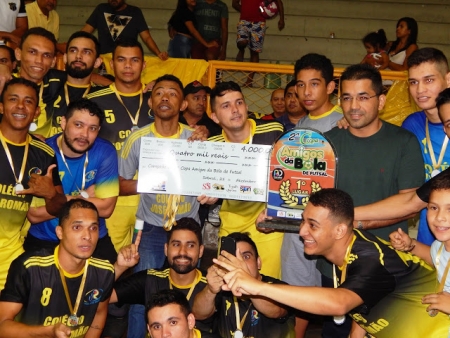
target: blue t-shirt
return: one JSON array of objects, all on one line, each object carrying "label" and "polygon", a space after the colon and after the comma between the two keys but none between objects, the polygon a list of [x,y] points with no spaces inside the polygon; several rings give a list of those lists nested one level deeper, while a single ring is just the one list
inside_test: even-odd
[{"label": "blue t-shirt", "polygon": [[[119,190],[117,152],[111,143],[101,138],[97,138],[88,152],[88,163],[85,175],[85,190],[95,184],[95,196],[98,198],[106,198],[118,196]],[[59,173],[65,195],[78,196],[82,185],[83,168],[85,163],[86,154],[76,158],[64,157],[71,171],[68,170],[61,156],[57,143],[57,139],[62,134],[58,134],[46,140],[46,142],[55,152],[57,159]],[[33,224],[30,228],[29,233],[35,237],[42,240],[57,242],[59,241],[55,233],[55,229],[59,222],[58,218],[54,218],[44,222]],[[99,218],[99,239],[107,235],[107,230],[104,218]]]},{"label": "blue t-shirt", "polygon": [[[430,180],[433,168],[429,150],[427,145],[425,128],[426,124],[426,115],[424,111],[420,111],[410,115],[405,120],[402,125],[402,127],[410,131],[417,137],[420,144],[425,167],[425,181]],[[434,123],[428,122],[430,137],[436,161],[438,161],[443,142],[446,136],[444,132],[442,123]],[[431,245],[435,239],[428,226],[426,218],[427,209],[423,209],[420,213],[420,218],[418,232],[418,240],[422,243],[429,245]],[[441,172],[449,167],[450,159],[450,151],[446,151],[439,169]]]}]

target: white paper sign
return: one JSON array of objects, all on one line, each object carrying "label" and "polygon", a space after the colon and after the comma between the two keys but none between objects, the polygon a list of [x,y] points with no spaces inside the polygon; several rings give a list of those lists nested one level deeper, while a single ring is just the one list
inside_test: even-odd
[{"label": "white paper sign", "polygon": [[141,193],[159,193],[198,196],[203,195],[228,199],[265,202],[267,193],[267,179],[270,149],[271,145],[260,145],[219,142],[189,142],[185,140],[144,137],[141,142],[138,183],[137,191]]}]

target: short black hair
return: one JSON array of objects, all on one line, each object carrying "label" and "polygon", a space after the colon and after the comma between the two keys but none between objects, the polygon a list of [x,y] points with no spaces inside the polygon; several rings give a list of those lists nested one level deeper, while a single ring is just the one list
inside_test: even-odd
[{"label": "short black hair", "polygon": [[447,88],[440,92],[436,99],[436,106],[439,112],[441,106],[445,104],[449,104],[450,102],[450,88]]},{"label": "short black hair", "polygon": [[362,80],[367,79],[371,81],[371,88],[375,91],[376,95],[381,95],[383,90],[382,82],[382,78],[380,72],[376,68],[371,65],[367,64],[356,64],[350,66],[345,69],[341,76],[340,81],[341,91],[342,93],[342,85],[343,81],[349,80]]},{"label": "short black hair", "polygon": [[[23,85],[29,87],[33,89],[36,95],[36,108],[39,104],[39,89],[36,83],[33,82],[24,78],[19,78],[13,77],[10,81],[6,82],[5,86],[4,86],[2,94],[6,93],[7,90],[10,86],[18,84]],[[4,96],[4,95],[0,95],[1,101],[3,104]]]},{"label": "short black hair", "polygon": [[415,67],[427,62],[435,64],[444,77],[449,71],[449,66],[448,61],[446,57],[442,51],[438,49],[430,47],[421,48],[414,51],[409,57],[407,63],[408,68]]},{"label": "short black hair", "polygon": [[114,59],[115,54],[118,47],[128,48],[137,47],[140,49],[141,53],[142,60],[144,61],[144,53],[143,48],[141,43],[135,39],[128,38],[125,38],[117,40],[112,52],[112,58]]},{"label": "short black hair", "polygon": [[69,120],[73,115],[76,110],[84,110],[88,111],[91,116],[96,116],[100,119],[99,120],[100,127],[104,120],[105,116],[104,111],[100,109],[96,102],[89,100],[85,98],[80,98],[80,99],[70,102],[67,108],[65,115],[66,120]]},{"label": "short black hair", "polygon": [[234,232],[226,236],[235,239],[236,243],[243,242],[248,243],[253,249],[255,253],[255,258],[259,257],[259,255],[257,247],[255,243],[251,238],[249,233]]},{"label": "short black hair", "polygon": [[173,233],[177,231],[183,230],[187,230],[193,232],[196,236],[200,245],[202,245],[203,244],[202,239],[202,231],[200,226],[198,222],[197,222],[192,218],[188,217],[184,217],[176,221],[176,225],[172,226],[171,230],[167,232],[167,243],[169,243]]},{"label": "short black hair", "polygon": [[236,91],[242,93],[241,87],[235,82],[233,81],[226,81],[218,83],[217,83],[215,87],[211,90],[210,97],[210,102],[212,110],[213,112],[214,110],[216,96],[220,97],[224,96],[227,92],[234,92]]},{"label": "short black hair", "polygon": [[98,216],[98,211],[95,205],[92,203],[86,200],[82,199],[72,199],[64,204],[59,214],[59,225],[62,226],[65,221],[69,218],[70,212],[73,209],[89,209],[94,210],[97,214],[97,218]]},{"label": "short black hair", "polygon": [[450,175],[446,174],[442,174],[435,177],[431,180],[430,181],[430,190],[431,192],[437,190],[450,190]]},{"label": "short black hair", "polygon": [[171,304],[175,304],[179,305],[182,312],[186,317],[192,312],[190,305],[186,297],[181,291],[168,289],[164,289],[152,294],[149,297],[149,299],[146,305],[146,312],[145,319],[148,324],[148,312],[152,309],[156,307],[162,307]]},{"label": "short black hair", "polygon": [[55,37],[53,33],[41,27],[34,27],[29,29],[22,35],[22,36],[19,48],[22,48],[24,43],[26,39],[33,35],[40,36],[45,38],[49,40],[54,45],[54,49],[53,53],[55,57],[57,49],[57,42]]},{"label": "short black hair", "polygon": [[322,207],[328,210],[330,216],[339,222],[345,223],[351,227],[353,223],[354,217],[354,205],[351,196],[347,193],[338,189],[330,188],[320,190],[311,194],[309,198],[309,203],[317,207]]},{"label": "short black hair", "polygon": [[169,81],[177,83],[180,88],[181,91],[184,98],[184,92],[183,94],[184,88],[183,84],[179,78],[174,75],[170,74],[166,74],[159,77],[155,80],[155,83],[153,88],[155,88],[156,84],[163,81]]},{"label": "short black hair", "polygon": [[16,61],[15,54],[14,50],[13,49],[6,45],[0,45],[0,49],[4,49],[9,52],[10,60],[11,62],[15,62]]},{"label": "short black hair", "polygon": [[100,45],[99,41],[98,40],[93,34],[83,31],[78,31],[74,33],[73,33],[69,38],[66,45],[66,52],[67,54],[71,41],[77,38],[84,38],[89,39],[94,42],[95,48],[96,57],[99,57]]},{"label": "short black hair", "polygon": [[289,88],[294,87],[295,87],[297,82],[294,78],[293,80],[289,82],[286,86],[284,90],[284,94],[285,98],[288,92]]},{"label": "short black hair", "polygon": [[308,53],[296,61],[294,74],[296,79],[298,74],[302,70],[307,69],[311,69],[315,70],[320,71],[321,75],[324,79],[327,85],[333,80],[334,68],[332,64],[330,59],[323,55],[315,53]]}]

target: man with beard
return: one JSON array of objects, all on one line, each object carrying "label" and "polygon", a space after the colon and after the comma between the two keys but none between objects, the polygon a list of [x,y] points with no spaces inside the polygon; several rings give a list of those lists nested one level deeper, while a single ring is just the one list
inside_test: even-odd
[{"label": "man with beard", "polygon": [[50,133],[51,136],[61,132],[61,126],[60,128],[61,119],[65,114],[69,103],[84,97],[88,94],[104,88],[91,83],[91,76],[94,69],[99,67],[102,61],[99,57],[99,43],[96,37],[89,33],[81,31],[78,31],[71,35],[67,43],[66,51],[64,59],[67,78],[63,86],[59,86],[59,90],[54,101],[50,104],[52,111],[52,127]]},{"label": "man with beard", "polygon": [[[56,155],[64,192],[68,200],[75,199],[84,199],[94,204],[99,211],[99,240],[94,254],[96,258],[106,259],[113,263],[116,259],[116,252],[107,231],[105,221],[113,212],[119,191],[117,157],[114,147],[107,141],[97,137],[104,117],[103,111],[92,101],[85,99],[81,99],[70,103],[66,113],[61,119],[61,125],[63,132],[46,140],[47,144],[53,149]],[[28,218],[32,224],[25,240],[24,245],[25,252],[45,248],[53,249],[60,243],[55,231],[58,224],[58,219],[47,213],[41,200],[35,199],[35,207],[31,207],[28,213]]]},{"label": "man with beard", "polygon": [[136,40],[139,35],[148,48],[158,57],[162,60],[166,60],[168,56],[167,52],[161,52],[152,37],[142,12],[140,8],[125,3],[125,0],[108,0],[108,3],[99,4],[88,19],[82,30],[91,33],[98,28],[98,36],[101,43],[100,54],[104,54],[113,52],[115,44],[122,40],[131,39]]},{"label": "man with beard", "polygon": [[[202,257],[204,248],[202,241],[201,229],[198,223],[194,219],[185,217],[177,221],[177,225],[172,228],[167,234],[167,241],[164,247],[164,252],[166,256],[169,268],[163,270],[149,269],[138,272],[120,281],[115,283],[110,302],[116,302],[120,305],[125,303],[146,305],[150,299],[151,295],[161,290],[171,289],[179,291],[184,294],[192,307],[195,296],[206,286],[207,282],[201,271],[196,268],[199,260]],[[139,260],[138,247],[134,243],[120,250],[115,266],[116,279],[126,270],[130,267],[136,265]],[[146,330],[144,316],[142,316],[141,327],[135,328],[135,332],[143,332],[143,335],[135,337],[144,337]],[[197,322],[195,326],[199,329],[209,331],[208,327],[206,323]]]}]

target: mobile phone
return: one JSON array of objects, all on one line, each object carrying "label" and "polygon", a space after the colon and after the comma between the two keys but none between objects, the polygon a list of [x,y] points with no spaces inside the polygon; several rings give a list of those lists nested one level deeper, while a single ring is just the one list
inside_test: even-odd
[{"label": "mobile phone", "polygon": [[219,250],[218,252],[218,256],[219,256],[222,250],[223,250],[233,255],[234,257],[236,254],[236,243],[235,239],[227,236],[223,237],[221,237]]}]

